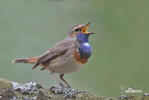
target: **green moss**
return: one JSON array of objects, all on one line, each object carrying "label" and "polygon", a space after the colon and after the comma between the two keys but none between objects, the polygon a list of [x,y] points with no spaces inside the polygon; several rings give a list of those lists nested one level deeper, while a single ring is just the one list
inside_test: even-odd
[{"label": "green moss", "polygon": [[16,91],[12,89],[12,86],[11,82],[0,78],[0,94],[1,98],[2,96],[6,99],[16,98],[17,99],[30,99],[45,100],[149,100],[149,96],[148,95],[144,96],[143,95],[143,94],[139,96],[127,96],[123,97],[123,95],[120,99],[120,97],[115,98],[117,97],[109,97],[99,96],[93,95],[89,93],[83,92],[75,94],[73,97],[69,98],[66,98],[62,95],[64,94],[60,94],[52,93],[49,89],[45,88],[40,88],[38,89],[39,93],[35,94],[23,94],[22,92]]},{"label": "green moss", "polygon": [[142,100],[149,100],[149,96],[144,96]]},{"label": "green moss", "polygon": [[11,83],[10,81],[5,80],[1,78],[0,79],[0,88],[12,88]]}]

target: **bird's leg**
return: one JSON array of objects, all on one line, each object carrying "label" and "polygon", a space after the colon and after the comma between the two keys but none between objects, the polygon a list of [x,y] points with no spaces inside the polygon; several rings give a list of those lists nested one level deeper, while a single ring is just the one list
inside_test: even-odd
[{"label": "bird's leg", "polygon": [[59,83],[59,86],[64,87],[64,86],[57,78],[54,74],[50,73],[53,77],[56,82]]},{"label": "bird's leg", "polygon": [[66,82],[68,81],[64,80],[63,76],[64,78],[64,74],[60,74],[60,79],[70,88],[72,87]]}]

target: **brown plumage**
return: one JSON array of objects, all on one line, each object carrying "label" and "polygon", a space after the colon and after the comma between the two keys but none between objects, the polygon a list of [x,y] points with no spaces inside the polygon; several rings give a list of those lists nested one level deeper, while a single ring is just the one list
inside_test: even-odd
[{"label": "brown plumage", "polygon": [[31,68],[34,69],[39,65],[41,66],[41,70],[47,69],[48,70],[52,73],[56,73],[60,74],[60,78],[69,88],[70,86],[63,78],[64,74],[74,72],[80,69],[84,63],[85,64],[88,60],[89,59],[81,59],[80,55],[78,51],[78,49],[80,46],[80,44],[76,37],[77,37],[77,35],[81,33],[84,34],[89,34],[92,32],[87,32],[87,28],[90,23],[90,20],[87,24],[77,25],[74,26],[70,29],[68,34],[65,39],[57,43],[45,53],[43,55],[34,57],[27,58],[23,58],[11,61],[14,63],[30,63],[35,65]]},{"label": "brown plumage", "polygon": [[39,56],[35,57],[25,58],[18,59],[11,61],[14,63],[28,63],[35,64],[38,60],[40,57],[41,56]]},{"label": "brown plumage", "polygon": [[53,59],[59,56],[64,54],[65,52],[71,48],[77,48],[78,46],[77,45],[77,41],[73,40],[64,40],[59,42],[48,51],[39,58],[35,64],[32,69],[34,69],[39,65],[43,63],[48,61],[48,62]]}]

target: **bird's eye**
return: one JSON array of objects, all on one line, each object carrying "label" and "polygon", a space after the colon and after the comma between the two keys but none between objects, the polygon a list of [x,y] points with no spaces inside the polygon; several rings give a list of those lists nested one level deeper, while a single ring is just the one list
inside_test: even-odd
[{"label": "bird's eye", "polygon": [[77,28],[76,27],[75,32],[78,32],[80,30]]}]

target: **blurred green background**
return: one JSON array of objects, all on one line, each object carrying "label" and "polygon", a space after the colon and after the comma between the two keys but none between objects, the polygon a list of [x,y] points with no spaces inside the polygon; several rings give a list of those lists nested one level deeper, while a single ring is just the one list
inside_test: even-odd
[{"label": "blurred green background", "polygon": [[92,93],[99,95],[108,96],[117,96],[121,94],[120,86],[136,86],[144,91],[149,91],[149,24],[149,0],[0,0],[0,68],[0,77],[15,81],[23,83],[31,81],[36,81],[46,86],[50,86],[56,84],[47,71],[39,71],[39,68],[32,70],[32,65],[28,64],[15,64],[11,63],[11,60],[18,58],[34,56],[42,54],[58,41],[63,39],[66,35],[68,31],[73,25],[86,23],[90,20],[92,20],[92,24],[90,26],[88,30],[97,33],[89,38],[93,48],[93,54],[88,63],[79,71],[71,74],[65,75],[65,79],[73,86],[71,87],[81,90],[85,90]]}]

